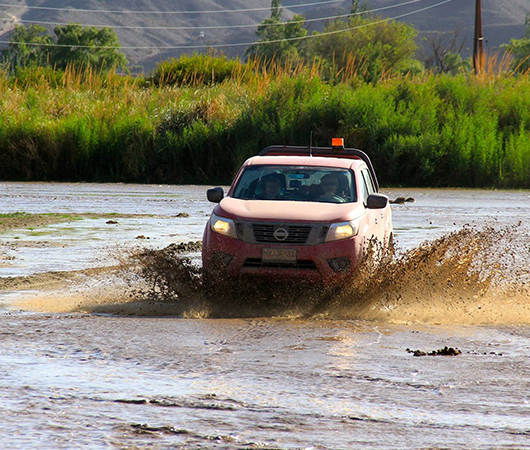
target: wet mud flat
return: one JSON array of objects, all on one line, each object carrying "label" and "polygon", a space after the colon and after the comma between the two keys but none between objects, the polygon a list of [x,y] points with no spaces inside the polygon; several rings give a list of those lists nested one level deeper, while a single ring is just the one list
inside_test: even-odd
[{"label": "wet mud flat", "polygon": [[[494,327],[413,325],[409,326],[346,320],[309,320],[277,318],[213,320],[118,317],[86,315],[6,314],[0,316],[2,340],[0,387],[4,415],[0,423],[0,441],[4,448],[221,448],[230,449],[353,448],[529,448],[528,345],[530,341],[529,327],[515,326]],[[461,355],[418,358],[406,351],[406,347],[432,349],[452,344],[463,350]]]},{"label": "wet mud flat", "polygon": [[[21,183],[3,187],[4,215],[22,210],[31,214],[83,214],[91,210],[102,217],[81,219],[69,230],[68,222],[21,226],[0,232],[1,244],[21,243],[0,268],[0,395],[3,411],[0,421],[1,448],[154,448],[294,449],[437,448],[530,448],[530,364],[529,228],[523,220],[530,216],[530,193],[438,190],[392,190],[390,196],[416,199],[394,207],[394,222],[399,251],[381,265],[363,265],[352,281],[329,290],[263,285],[227,284],[221,279],[216,289],[203,285],[197,255],[202,230],[211,206],[204,201],[204,188],[159,186],[39,185]],[[103,214],[122,214],[115,220]]]}]

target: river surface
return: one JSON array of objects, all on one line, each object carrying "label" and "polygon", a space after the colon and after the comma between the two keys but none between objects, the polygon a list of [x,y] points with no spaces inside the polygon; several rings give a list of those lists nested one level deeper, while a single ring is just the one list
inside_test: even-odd
[{"label": "river surface", "polygon": [[[240,318],[217,318],[148,314],[150,302],[145,304],[141,314],[102,313],[74,307],[79,297],[99,297],[99,303],[119,301],[121,284],[106,280],[42,292],[30,277],[123,263],[119,255],[136,248],[160,249],[172,243],[199,241],[212,205],[205,200],[205,187],[98,184],[0,183],[0,214],[19,212],[81,214],[92,213],[96,216],[30,229],[13,229],[0,234],[0,279],[29,280],[28,289],[0,290],[0,448],[11,449],[449,449],[530,449],[530,303],[528,274],[530,191],[509,191],[386,189],[389,198],[413,197],[415,201],[393,206],[395,234],[399,250],[408,256],[393,263],[395,283],[384,292],[371,285],[378,294],[360,311],[348,290],[329,303],[330,309],[311,316],[292,313]],[[455,356],[414,356],[413,351],[432,352],[447,346],[463,352]],[[499,278],[502,289],[490,288],[489,279]],[[116,214],[115,223],[109,223],[108,213]],[[114,295],[105,298],[100,292],[112,290]],[[481,258],[468,264],[480,252]]]}]

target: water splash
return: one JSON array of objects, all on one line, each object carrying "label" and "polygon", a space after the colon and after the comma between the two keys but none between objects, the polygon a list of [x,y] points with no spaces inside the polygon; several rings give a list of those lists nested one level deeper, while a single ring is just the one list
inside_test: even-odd
[{"label": "water splash", "polygon": [[203,283],[200,268],[171,248],[145,251],[133,256],[138,265],[137,275],[144,281],[144,287],[135,291],[136,298],[157,302],[172,302],[184,316],[217,317],[268,316],[274,315],[341,318],[354,318],[400,322],[455,323],[492,323],[515,322],[530,323],[530,271],[530,234],[521,224],[500,229],[490,226],[480,228],[468,226],[407,251],[398,251],[382,256],[365,258],[351,277],[338,284],[328,286],[305,284],[298,281],[289,283],[255,279],[234,281],[221,276],[209,283]]},{"label": "water splash", "polygon": [[340,294],[334,297],[323,309],[324,314],[334,316],[354,316],[373,319],[383,319],[401,322],[414,321],[436,323],[496,323],[504,321],[529,322],[530,318],[526,305],[530,298],[528,289],[530,250],[528,235],[520,225],[499,229],[490,226],[480,229],[468,226],[407,251],[398,253],[380,265],[368,264],[361,266],[355,280],[342,286]]}]

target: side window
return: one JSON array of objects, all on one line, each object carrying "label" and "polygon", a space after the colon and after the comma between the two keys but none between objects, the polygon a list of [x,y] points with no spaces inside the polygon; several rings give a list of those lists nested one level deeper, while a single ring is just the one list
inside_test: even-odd
[{"label": "side window", "polygon": [[363,198],[365,205],[369,195],[375,193],[375,189],[374,184],[370,175],[370,172],[368,172],[368,169],[363,169],[361,170],[362,180],[361,187],[363,190]]},{"label": "side window", "polygon": [[363,201],[366,205],[369,192],[365,177],[363,172],[361,172],[360,187],[361,192],[360,193],[360,197]]},{"label": "side window", "polygon": [[366,186],[368,186],[368,192],[371,194],[375,194],[375,188],[374,183],[371,176],[370,177],[370,172],[368,172],[368,169],[364,169],[362,170],[363,178],[364,178],[366,182]]}]

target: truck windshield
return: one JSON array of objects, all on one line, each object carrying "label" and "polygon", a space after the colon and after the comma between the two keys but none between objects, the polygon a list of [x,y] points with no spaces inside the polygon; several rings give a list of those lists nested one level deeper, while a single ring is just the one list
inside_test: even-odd
[{"label": "truck windshield", "polygon": [[326,167],[314,167],[270,165],[248,166],[242,174],[234,190],[233,197],[238,199],[281,200],[318,202],[345,203],[357,201],[357,194],[355,188],[354,175],[351,170]]}]

